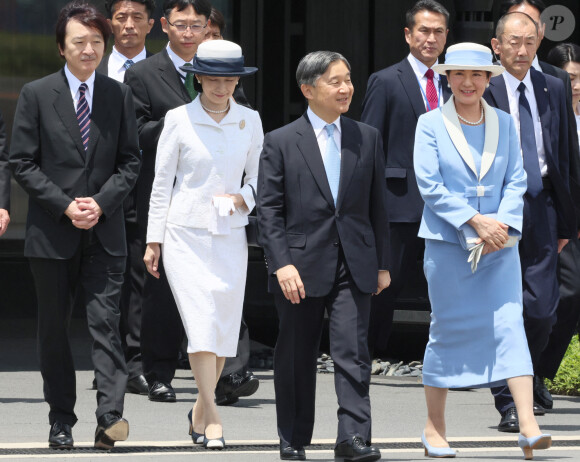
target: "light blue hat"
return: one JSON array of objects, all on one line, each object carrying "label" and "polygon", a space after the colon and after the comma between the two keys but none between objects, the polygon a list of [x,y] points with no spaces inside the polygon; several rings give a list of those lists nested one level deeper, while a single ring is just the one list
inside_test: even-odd
[{"label": "light blue hat", "polygon": [[463,42],[449,47],[446,52],[444,64],[436,64],[432,67],[434,71],[445,76],[446,71],[455,70],[478,70],[491,72],[492,76],[500,75],[505,69],[503,66],[493,64],[492,54],[490,49],[482,45],[469,42]]}]

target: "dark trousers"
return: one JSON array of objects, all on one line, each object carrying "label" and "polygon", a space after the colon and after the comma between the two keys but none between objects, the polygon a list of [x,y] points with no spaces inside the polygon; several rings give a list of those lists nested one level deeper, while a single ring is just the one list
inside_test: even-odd
[{"label": "dark trousers", "polygon": [[[559,293],[557,277],[557,219],[554,203],[549,191],[544,190],[535,199],[526,194],[524,198],[524,222],[519,249],[521,263],[523,284],[523,303],[524,325],[534,370],[538,370],[542,354],[548,342],[552,328],[556,320],[556,310],[559,299]],[[501,414],[514,405],[514,401],[506,384],[504,387],[492,387],[496,408]]]},{"label": "dark trousers", "polygon": [[149,384],[158,381],[169,384],[173,380],[177,366],[178,356],[184,335],[183,325],[163,267],[163,257],[161,256],[159,263],[160,278],[156,279],[147,272],[145,281],[142,307],[141,346],[143,372]]},{"label": "dark trousers", "polygon": [[367,346],[367,336],[370,311],[370,294],[361,293],[353,282],[344,259],[340,257],[334,287],[326,297],[307,297],[295,306],[278,293],[275,297],[280,327],[274,355],[274,378],[278,432],[282,444],[296,447],[310,445],[314,425],[316,380],[316,364],[322,330],[325,307],[329,316],[330,352],[335,364],[335,388],[338,400],[338,426],[337,443],[344,441],[355,435],[371,441],[371,418],[369,394],[370,374],[370,359]]},{"label": "dark trousers", "polygon": [[560,299],[556,313],[556,323],[553,327],[548,343],[542,354],[536,373],[538,375],[553,380],[573,336],[580,322],[580,241],[573,238],[563,249],[558,258],[558,275],[560,294]]},{"label": "dark trousers", "polygon": [[141,323],[143,294],[146,270],[143,260],[144,252],[144,246],[142,237],[136,222],[125,221],[128,253],[125,270],[120,307],[121,314],[120,331],[129,377],[131,379],[143,374],[143,370],[141,362]]},{"label": "dark trousers", "polygon": [[50,408],[49,421],[51,425],[57,420],[73,426],[77,420],[74,410],[76,399],[76,384],[74,364],[68,337],[68,331],[76,288],[82,286],[89,330],[93,339],[92,356],[97,384],[97,418],[110,411],[123,412],[125,387],[127,382],[127,370],[123,354],[119,330],[120,311],[119,306],[125,261],[125,257],[110,256],[101,246],[93,232],[84,230],[79,247],[72,258],[64,260],[31,258],[30,265],[35,285],[38,302],[38,348],[40,368],[44,383],[44,397]]},{"label": "dark trousers", "polygon": [[236,356],[226,358],[226,359],[222,373],[220,377],[225,377],[234,373],[244,374],[248,370],[248,366],[250,355],[250,340],[248,327],[243,317],[242,317]]},{"label": "dark trousers", "polygon": [[423,271],[417,271],[417,260],[422,257],[425,248],[424,239],[417,237],[420,223],[403,223],[391,222],[389,226],[390,232],[390,239],[389,243],[391,259],[391,285],[377,296],[372,297],[371,308],[371,319],[369,327],[369,349],[374,353],[384,354],[387,350],[387,346],[392,329],[393,317],[395,306],[395,302],[405,284],[417,274],[424,278]]}]

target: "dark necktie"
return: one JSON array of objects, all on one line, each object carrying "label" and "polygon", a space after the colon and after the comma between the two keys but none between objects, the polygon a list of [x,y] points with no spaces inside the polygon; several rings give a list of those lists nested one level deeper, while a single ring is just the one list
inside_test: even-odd
[{"label": "dark necktie", "polygon": [[127,70],[134,64],[136,64],[131,59],[127,59],[123,65],[126,71]]},{"label": "dark necktie", "polygon": [[438,108],[438,97],[436,88],[434,84],[434,72],[432,69],[428,69],[425,74],[426,79],[427,77],[426,93],[426,97],[428,104],[428,111]]},{"label": "dark necktie", "polygon": [[79,125],[82,141],[85,151],[86,151],[88,147],[90,126],[90,112],[87,100],[86,99],[85,94],[88,87],[86,83],[82,83],[79,88],[80,95],[78,101],[76,114]]},{"label": "dark necktie", "polygon": [[[186,75],[184,82],[185,87],[192,100],[197,96],[197,93],[194,87],[193,81],[194,77],[194,73],[190,72],[187,72]],[[186,63],[185,62],[184,67],[190,67],[193,65],[190,63]]]},{"label": "dark necktie", "polygon": [[526,85],[522,81],[518,87],[519,95],[519,103],[520,133],[524,167],[527,175],[527,191],[532,197],[536,197],[543,189],[536,142],[535,137],[535,129],[530,106],[525,94]]}]

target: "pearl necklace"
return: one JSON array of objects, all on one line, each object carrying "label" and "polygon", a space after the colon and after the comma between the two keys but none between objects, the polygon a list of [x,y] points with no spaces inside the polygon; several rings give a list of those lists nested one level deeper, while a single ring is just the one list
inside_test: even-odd
[{"label": "pearl necklace", "polygon": [[225,109],[221,110],[212,110],[206,107],[200,102],[201,105],[204,110],[209,113],[216,114],[222,114],[227,112],[230,109],[229,100]]},{"label": "pearl necklace", "polygon": [[467,124],[475,126],[475,125],[479,125],[483,120],[484,116],[484,110],[482,105],[480,103],[481,111],[481,116],[479,120],[475,122],[472,122],[462,117],[458,112],[457,115],[459,119]]}]

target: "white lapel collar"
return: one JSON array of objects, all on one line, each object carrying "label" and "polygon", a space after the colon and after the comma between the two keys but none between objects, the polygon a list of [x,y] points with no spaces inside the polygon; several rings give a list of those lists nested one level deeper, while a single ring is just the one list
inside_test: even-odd
[{"label": "white lapel collar", "polygon": [[487,174],[495,158],[499,139],[499,123],[497,114],[493,108],[487,104],[487,103],[483,98],[481,99],[485,113],[485,139],[481,165],[480,180]]},{"label": "white lapel collar", "polygon": [[458,119],[454,104],[454,97],[452,96],[441,108],[444,123],[448,133],[455,147],[466,164],[473,172],[477,178],[478,175],[472,155],[467,142],[460,125],[459,119]]}]

